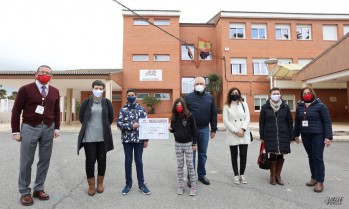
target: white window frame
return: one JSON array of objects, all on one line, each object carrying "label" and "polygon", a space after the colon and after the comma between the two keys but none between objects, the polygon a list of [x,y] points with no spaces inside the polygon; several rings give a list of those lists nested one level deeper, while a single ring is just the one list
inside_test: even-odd
[{"label": "white window frame", "polygon": [[148,24],[150,23],[145,20],[137,18],[136,18],[134,19],[133,20],[133,25],[143,26],[150,25]]},{"label": "white window frame", "polygon": [[[268,71],[267,65],[265,63],[266,59],[253,59],[252,63],[253,69],[253,74],[256,75],[267,75],[269,74]],[[257,70],[256,67],[256,66],[258,66]],[[264,74],[263,72],[264,70]]]},{"label": "white window frame", "polygon": [[[183,45],[181,47],[181,60],[185,60],[183,61],[189,60],[195,60],[195,49],[194,45]],[[187,48],[186,48],[187,46],[189,46],[187,47],[191,50],[193,58],[194,59],[192,59],[189,57]]]},{"label": "white window frame", "polygon": [[136,62],[145,62],[149,61],[149,55],[145,54],[136,54],[132,55],[132,60]]},{"label": "white window frame", "polygon": [[298,60],[298,64],[301,64],[306,65],[312,61],[312,59],[300,58]]},{"label": "white window frame", "polygon": [[[297,36],[297,40],[312,40],[312,29],[311,25],[298,25],[296,26]],[[308,37],[310,38],[305,38],[308,36],[306,36],[307,32],[309,36]],[[301,35],[299,38],[298,34],[301,33]]]},{"label": "white window frame", "polygon": [[[267,39],[267,25],[265,24],[251,24],[251,39]],[[253,30],[257,30],[257,37],[253,37]],[[263,32],[264,30],[264,38],[261,33]]]},{"label": "white window frame", "polygon": [[[275,36],[276,40],[291,40],[290,25],[286,24],[276,24],[275,27]],[[278,37],[278,31],[280,31],[280,33],[281,37]],[[288,38],[285,36],[286,34],[288,37]]]},{"label": "white window frame", "polygon": [[[170,100],[170,93],[154,93],[154,97],[158,99],[159,100]],[[157,95],[161,95],[159,97],[155,96]]]},{"label": "white window frame", "polygon": [[[254,95],[254,112],[260,112],[262,107],[265,103],[264,102],[262,105],[262,101],[260,100],[265,99],[265,102],[268,100],[268,95]],[[261,108],[258,110],[256,110],[256,104],[255,100],[258,99],[259,99],[259,104],[257,105]]]},{"label": "white window frame", "polygon": [[143,100],[143,98],[149,96],[149,93],[136,93],[136,96],[137,100]]},{"label": "white window frame", "polygon": [[168,54],[155,54],[154,57],[154,61],[157,62],[166,62],[170,61],[170,55]]},{"label": "white window frame", "polygon": [[168,19],[154,19],[154,25],[162,26],[166,26],[170,25],[170,20]]},{"label": "white window frame", "polygon": [[[230,39],[246,39],[246,31],[245,27],[246,27],[244,23],[231,23],[230,26],[229,35],[230,33]],[[238,36],[239,33],[238,33],[240,30],[243,34],[243,36],[241,37]]]},{"label": "white window frame", "polygon": [[[234,75],[247,75],[247,59],[245,58],[231,58],[231,74]],[[233,72],[234,66],[237,66],[238,68],[238,72],[236,73]]]},{"label": "white window frame", "polygon": [[349,33],[349,25],[344,25],[343,28],[343,32],[344,34],[342,35],[347,35],[345,34]]},{"label": "white window frame", "polygon": [[322,26],[323,30],[323,40],[328,41],[337,41],[338,39],[338,32],[337,25],[324,25]]},{"label": "white window frame", "polygon": [[190,93],[194,91],[194,84],[195,78],[193,77],[182,77],[181,82],[182,91],[181,89],[182,94],[185,94]]},{"label": "white window frame", "polygon": [[292,103],[292,110],[290,106],[289,105],[291,112],[295,112],[296,108],[295,95],[293,94],[282,94],[282,99],[286,102],[284,103],[289,104],[290,100]]}]

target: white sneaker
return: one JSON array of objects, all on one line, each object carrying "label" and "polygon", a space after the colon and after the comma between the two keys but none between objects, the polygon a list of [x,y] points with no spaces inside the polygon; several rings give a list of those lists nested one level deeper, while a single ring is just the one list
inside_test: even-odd
[{"label": "white sneaker", "polygon": [[194,187],[192,187],[190,191],[189,196],[196,196],[196,188]]},{"label": "white sneaker", "polygon": [[240,182],[243,184],[247,184],[247,181],[245,176],[243,175],[241,175],[240,178]]},{"label": "white sneaker", "polygon": [[240,183],[240,181],[239,176],[235,176],[233,180],[233,183],[239,185]]}]

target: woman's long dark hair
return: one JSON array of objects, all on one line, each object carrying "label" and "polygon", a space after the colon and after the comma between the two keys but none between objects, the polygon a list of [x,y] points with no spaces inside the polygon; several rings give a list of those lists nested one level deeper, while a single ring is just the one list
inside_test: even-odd
[{"label": "woman's long dark hair", "polygon": [[242,102],[243,101],[242,99],[240,90],[236,87],[232,87],[228,92],[226,99],[226,103],[224,103],[228,106],[230,106],[230,105],[232,101],[232,99],[230,97],[231,93],[235,90],[239,91],[238,92],[239,98],[238,97],[238,102]]},{"label": "woman's long dark hair", "polygon": [[[179,98],[178,98],[174,101],[172,109],[172,113],[170,118],[172,123],[173,122],[174,122],[177,116],[178,116],[184,119],[188,119],[191,114],[187,107],[185,100],[181,97]],[[176,107],[176,106],[179,102],[181,103],[183,107],[183,111],[180,113],[177,112]]]}]

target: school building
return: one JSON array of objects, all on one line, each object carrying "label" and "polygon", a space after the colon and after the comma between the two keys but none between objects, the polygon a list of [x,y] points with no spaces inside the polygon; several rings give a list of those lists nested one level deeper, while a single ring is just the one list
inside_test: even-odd
[{"label": "school building", "polygon": [[[76,119],[75,102],[85,100],[91,93],[91,84],[93,80],[98,79],[106,83],[106,97],[112,100],[116,116],[120,107],[126,103],[126,89],[135,87],[140,104],[145,96],[153,96],[161,100],[161,103],[155,106],[155,114],[150,117],[165,117],[169,116],[173,102],[176,98],[183,96],[192,91],[194,78],[199,76],[206,77],[211,74],[219,74],[222,78],[222,87],[217,99],[217,105],[219,109],[223,107],[228,90],[232,87],[239,87],[249,107],[252,121],[258,121],[260,108],[268,98],[268,92],[271,87],[278,87],[282,89],[282,95],[294,113],[301,87],[312,86],[321,100],[329,107],[332,120],[337,122],[349,121],[349,112],[348,108],[349,98],[349,60],[347,56],[349,52],[349,14],[288,13],[266,12],[249,12],[221,11],[205,23],[180,23],[180,10],[135,10],[139,17],[130,11],[123,10],[123,69],[102,69],[54,71],[54,76],[52,84],[60,90],[61,98],[62,121],[69,123]],[[14,87],[18,87],[34,81],[33,72],[25,71],[0,71],[1,84]]]},{"label": "school building", "polygon": [[[314,88],[318,96],[330,109],[331,116],[334,121],[349,121],[348,104],[349,64],[345,56],[349,53],[343,54],[341,50],[324,60],[324,53],[335,49],[336,45],[349,51],[348,39],[344,36],[349,30],[349,14],[320,14],[222,11],[205,23],[180,23],[180,11],[166,10],[142,10],[134,11],[141,16],[134,15],[131,11],[124,10],[123,75],[123,100],[125,100],[125,92],[127,88],[137,88],[139,100],[146,95],[154,96],[163,100],[155,109],[155,113],[170,113],[172,102],[178,97],[193,91],[193,79],[198,76],[206,77],[211,74],[219,74],[223,79],[222,90],[218,97],[218,108],[222,110],[228,90],[232,87],[238,87],[249,106],[252,121],[258,121],[260,108],[268,98],[268,92],[271,87],[281,87],[282,95],[294,112],[300,93],[300,89],[308,85]],[[198,41],[210,44],[209,56],[202,54],[204,50]],[[340,41],[345,37],[347,41]]]}]

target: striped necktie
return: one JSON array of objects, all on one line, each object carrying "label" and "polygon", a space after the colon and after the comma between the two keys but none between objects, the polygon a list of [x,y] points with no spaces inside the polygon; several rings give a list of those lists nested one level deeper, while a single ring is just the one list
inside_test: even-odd
[{"label": "striped necktie", "polygon": [[46,86],[45,85],[40,88],[42,88],[41,95],[44,97],[46,97]]}]

